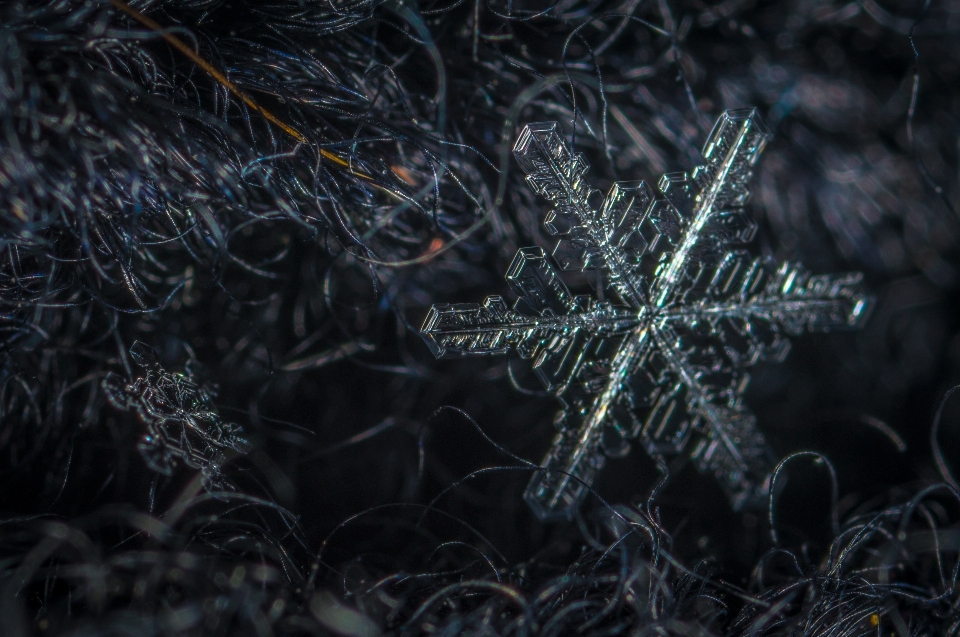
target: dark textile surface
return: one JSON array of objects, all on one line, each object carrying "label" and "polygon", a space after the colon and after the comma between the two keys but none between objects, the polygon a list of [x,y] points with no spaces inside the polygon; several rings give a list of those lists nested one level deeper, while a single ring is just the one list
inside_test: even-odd
[{"label": "dark textile surface", "polygon": [[[137,0],[129,6],[93,0],[13,0],[0,4],[0,486],[0,624],[8,635],[582,634],[705,635],[948,635],[959,629],[960,505],[951,467],[960,461],[960,402],[947,393],[960,377],[960,37],[960,3],[953,1],[578,0],[540,1]],[[801,261],[815,274],[859,270],[877,303],[864,330],[798,336],[786,362],[755,367],[746,401],[780,460],[805,451],[785,464],[773,508],[734,512],[715,481],[677,460],[653,501],[647,501],[663,474],[639,449],[609,462],[580,515],[570,522],[540,524],[521,499],[532,469],[549,446],[557,405],[518,356],[435,361],[417,333],[430,304],[510,295],[502,276],[518,247],[549,244],[541,222],[546,205],[527,188],[509,150],[525,123],[555,119],[591,163],[590,180],[597,187],[693,168],[713,121],[726,108],[757,107],[775,135],[756,170],[750,207],[761,226],[749,250],[779,261]]]}]

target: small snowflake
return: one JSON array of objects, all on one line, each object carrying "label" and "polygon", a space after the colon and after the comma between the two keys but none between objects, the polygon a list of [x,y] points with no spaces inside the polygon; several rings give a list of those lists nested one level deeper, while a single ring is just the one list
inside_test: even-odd
[{"label": "small snowflake", "polygon": [[127,411],[135,410],[147,428],[137,447],[151,469],[163,475],[171,475],[180,460],[189,467],[200,470],[206,487],[229,487],[219,472],[226,459],[224,451],[229,449],[244,455],[251,449],[239,426],[221,420],[213,404],[215,389],[211,385],[199,383],[189,361],[185,373],[169,373],[160,365],[157,353],[143,342],[136,341],[130,349],[130,355],[134,362],[145,370],[145,376],[129,383],[117,374],[109,373],[102,384],[108,399],[116,408]]},{"label": "small snowflake", "polygon": [[718,121],[702,152],[705,162],[691,173],[665,173],[655,190],[642,181],[614,183],[598,211],[588,203],[592,191],[583,179],[589,167],[582,155],[572,153],[553,123],[529,124],[521,134],[513,150],[531,188],[553,204],[544,221],[548,233],[561,237],[551,255],[562,270],[594,271],[620,303],[571,294],[547,254],[540,248],[520,248],[505,278],[519,298],[512,308],[499,296],[488,297],[483,304],[433,305],[421,333],[436,357],[506,353],[511,348],[530,361],[545,387],[562,401],[554,444],[525,492],[525,499],[541,519],[571,516],[593,484],[607,457],[628,453],[628,440],[637,438],[649,455],[659,458],[688,450],[698,470],[716,476],[736,509],[760,504],[767,493],[773,455],[742,400],[750,376],[743,370],[761,360],[782,361],[791,346],[787,336],[811,330],[861,326],[871,303],[861,286],[860,273],[813,277],[797,264],[774,265],[727,246],[752,240],[757,225],[744,208],[753,167],[771,135],[754,109],[726,111]]}]

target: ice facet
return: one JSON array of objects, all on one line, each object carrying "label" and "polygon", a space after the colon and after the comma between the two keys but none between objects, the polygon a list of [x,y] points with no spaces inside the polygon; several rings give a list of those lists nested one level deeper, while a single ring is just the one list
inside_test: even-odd
[{"label": "ice facet", "polygon": [[543,249],[523,248],[517,254],[505,278],[518,298],[512,310],[501,297],[488,297],[484,304],[434,305],[420,332],[437,357],[507,353],[511,348],[530,361],[546,389],[561,398],[564,406],[556,419],[559,428],[551,448],[525,492],[526,501],[541,519],[569,518],[583,500],[603,466],[605,456],[626,454],[629,440],[636,439],[649,455],[661,457],[687,452],[700,472],[715,476],[735,508],[758,505],[767,494],[773,455],[742,399],[750,378],[746,369],[762,360],[782,361],[790,348],[789,336],[806,331],[861,326],[871,306],[858,273],[812,276],[796,263],[777,266],[732,247],[752,240],[757,225],[745,209],[752,170],[771,135],[754,109],[728,111],[720,117],[703,150],[704,164],[687,173],[666,173],[654,190],[644,181],[614,183],[599,210],[590,208],[585,159],[568,148],[556,123],[529,124],[521,134],[513,151],[531,187],[553,205],[543,219],[548,233],[559,237],[552,256],[560,270],[597,270],[618,304],[573,297]]}]

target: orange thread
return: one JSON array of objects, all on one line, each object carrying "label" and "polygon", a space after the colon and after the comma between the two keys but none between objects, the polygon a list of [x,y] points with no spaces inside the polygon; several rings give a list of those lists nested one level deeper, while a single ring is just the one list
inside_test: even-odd
[{"label": "orange thread", "polygon": [[[168,44],[176,49],[233,94],[245,104],[299,143],[308,143],[307,139],[301,133],[278,118],[257,103],[219,71],[181,40],[166,30],[160,24],[141,13],[121,0],[110,0],[111,4],[147,28],[159,34]],[[372,177],[354,170],[350,167],[350,163],[327,150],[319,149],[322,157],[344,168],[348,168],[351,173],[367,181],[375,183]]]}]

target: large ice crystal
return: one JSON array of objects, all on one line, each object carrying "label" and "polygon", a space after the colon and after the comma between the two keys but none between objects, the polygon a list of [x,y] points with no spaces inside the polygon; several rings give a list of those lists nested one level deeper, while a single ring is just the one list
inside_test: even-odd
[{"label": "large ice crystal", "polygon": [[[787,337],[809,330],[860,326],[870,307],[858,273],[812,276],[798,264],[773,265],[729,245],[751,241],[757,225],[745,208],[753,167],[771,135],[754,109],[727,111],[720,117],[702,152],[705,162],[690,173],[664,174],[655,190],[643,181],[614,183],[598,211],[587,202],[592,191],[583,178],[589,167],[582,155],[572,153],[554,123],[529,124],[522,132],[513,150],[531,188],[553,204],[544,221],[548,232],[559,237],[551,259],[540,247],[519,250],[505,277],[518,298],[512,308],[499,296],[488,297],[483,304],[433,305],[421,332],[436,357],[506,353],[511,348],[530,360],[541,382],[565,405],[557,417],[558,432],[552,447],[524,496],[539,518],[568,517],[582,501],[608,456],[627,453],[629,440],[637,438],[648,454],[660,457],[688,451],[699,471],[715,475],[737,509],[761,503],[767,492],[773,455],[742,400],[750,376],[743,370],[761,360],[782,361],[791,346]],[[620,303],[571,294],[552,261],[562,270],[596,270]]]}]

